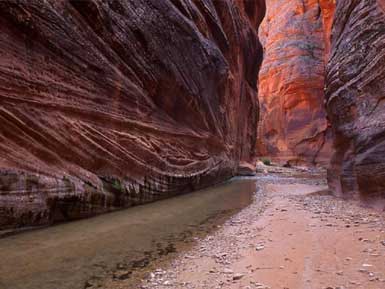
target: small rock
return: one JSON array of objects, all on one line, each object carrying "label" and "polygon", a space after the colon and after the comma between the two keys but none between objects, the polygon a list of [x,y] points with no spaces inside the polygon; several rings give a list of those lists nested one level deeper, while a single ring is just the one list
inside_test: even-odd
[{"label": "small rock", "polygon": [[233,280],[241,280],[239,279],[243,278],[244,274],[238,273],[236,273],[235,275],[234,273]]},{"label": "small rock", "polygon": [[131,274],[131,272],[129,271],[121,273],[115,273],[114,276],[115,279],[124,280],[129,278]]},{"label": "small rock", "polygon": [[128,267],[124,264],[120,263],[117,264],[117,269],[121,269],[119,270],[123,269],[126,269]]},{"label": "small rock", "polygon": [[362,268],[358,270],[359,272],[366,273],[367,271],[367,269],[364,269]]},{"label": "small rock", "polygon": [[233,274],[233,270],[229,269],[230,268],[225,268],[222,272],[225,274]]},{"label": "small rock", "polygon": [[264,249],[265,248],[264,245],[257,245],[256,248],[257,251],[260,251]]},{"label": "small rock", "polygon": [[256,288],[261,289],[267,289],[271,288],[261,283],[254,282],[253,284],[254,284]]}]

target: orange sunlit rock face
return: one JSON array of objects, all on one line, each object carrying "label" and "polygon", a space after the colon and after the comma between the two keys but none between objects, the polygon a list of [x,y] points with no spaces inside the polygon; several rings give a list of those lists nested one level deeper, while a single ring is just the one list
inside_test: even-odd
[{"label": "orange sunlit rock face", "polygon": [[58,1],[0,1],[0,228],[17,226],[40,225],[87,216],[184,193],[220,182],[234,175],[240,161],[251,161],[255,158],[256,128],[258,119],[257,76],[262,57],[262,48],[258,39],[257,31],[265,11],[263,0],[253,1],[174,0],[88,1],[62,0]]},{"label": "orange sunlit rock face", "polygon": [[328,57],[329,51],[329,37],[332,21],[334,6],[333,0],[320,1],[316,0],[272,0],[267,2],[267,14],[260,28],[260,38],[264,48],[264,58],[259,77],[259,98],[261,105],[261,119],[259,127],[259,136],[260,142],[258,146],[261,155],[271,156],[283,160],[290,160],[294,162],[327,163],[330,153],[330,136],[324,108],[324,73],[325,61]]}]

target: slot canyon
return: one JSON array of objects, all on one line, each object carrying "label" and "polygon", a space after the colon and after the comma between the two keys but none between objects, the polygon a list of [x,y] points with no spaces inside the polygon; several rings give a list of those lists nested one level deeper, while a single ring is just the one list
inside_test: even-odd
[{"label": "slot canyon", "polygon": [[164,288],[379,289],[385,286],[385,67],[385,0],[71,0],[43,1],[4,0],[0,4],[0,289],[93,289]]},{"label": "slot canyon", "polygon": [[259,153],[283,161],[294,164],[306,163],[311,164],[328,164],[331,153],[331,131],[328,126],[324,105],[325,67],[329,55],[330,45],[331,24],[334,11],[334,1],[330,0],[314,1],[268,1],[267,12],[260,29],[261,40],[265,50],[263,63],[259,76],[259,98],[261,105],[261,120],[259,124]]}]

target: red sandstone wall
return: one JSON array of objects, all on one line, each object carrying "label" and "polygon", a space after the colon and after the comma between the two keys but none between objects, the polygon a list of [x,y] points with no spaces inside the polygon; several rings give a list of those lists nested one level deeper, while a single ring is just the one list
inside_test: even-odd
[{"label": "red sandstone wall", "polygon": [[259,136],[260,142],[258,146],[261,155],[271,156],[283,160],[290,160],[294,162],[303,161],[310,163],[328,163],[330,152],[330,136],[324,108],[324,73],[325,61],[328,57],[329,49],[329,37],[334,7],[333,0],[318,1],[314,0],[272,0],[267,2],[267,14],[261,25],[260,34],[261,41],[264,47],[264,58],[259,77],[259,98],[261,105],[261,119],[259,127]]},{"label": "red sandstone wall", "polygon": [[264,1],[207,0],[87,1],[58,0],[54,1],[0,1],[0,227],[42,224],[86,216],[186,192],[221,181],[233,175],[239,160],[254,160],[258,114],[256,80],[263,52],[256,34],[264,13]]},{"label": "red sandstone wall", "polygon": [[331,57],[327,67],[326,82],[327,112],[332,126],[334,137],[334,153],[328,175],[329,185],[333,191],[340,195],[385,198],[385,78],[385,18],[384,1],[370,0],[361,1],[341,0],[337,2],[335,21],[333,25]]}]

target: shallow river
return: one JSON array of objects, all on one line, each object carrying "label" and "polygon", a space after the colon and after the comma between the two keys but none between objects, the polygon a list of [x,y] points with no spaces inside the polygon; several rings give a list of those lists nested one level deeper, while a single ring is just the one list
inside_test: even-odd
[{"label": "shallow river", "polygon": [[226,183],[207,189],[161,201],[87,219],[31,231],[0,239],[0,289],[83,289],[90,278],[103,278],[103,274],[125,264],[143,266],[149,256],[165,254],[173,249],[172,244],[174,240],[190,236],[195,231],[216,219],[227,217],[250,204],[253,194],[256,190],[255,179],[234,179]]}]

